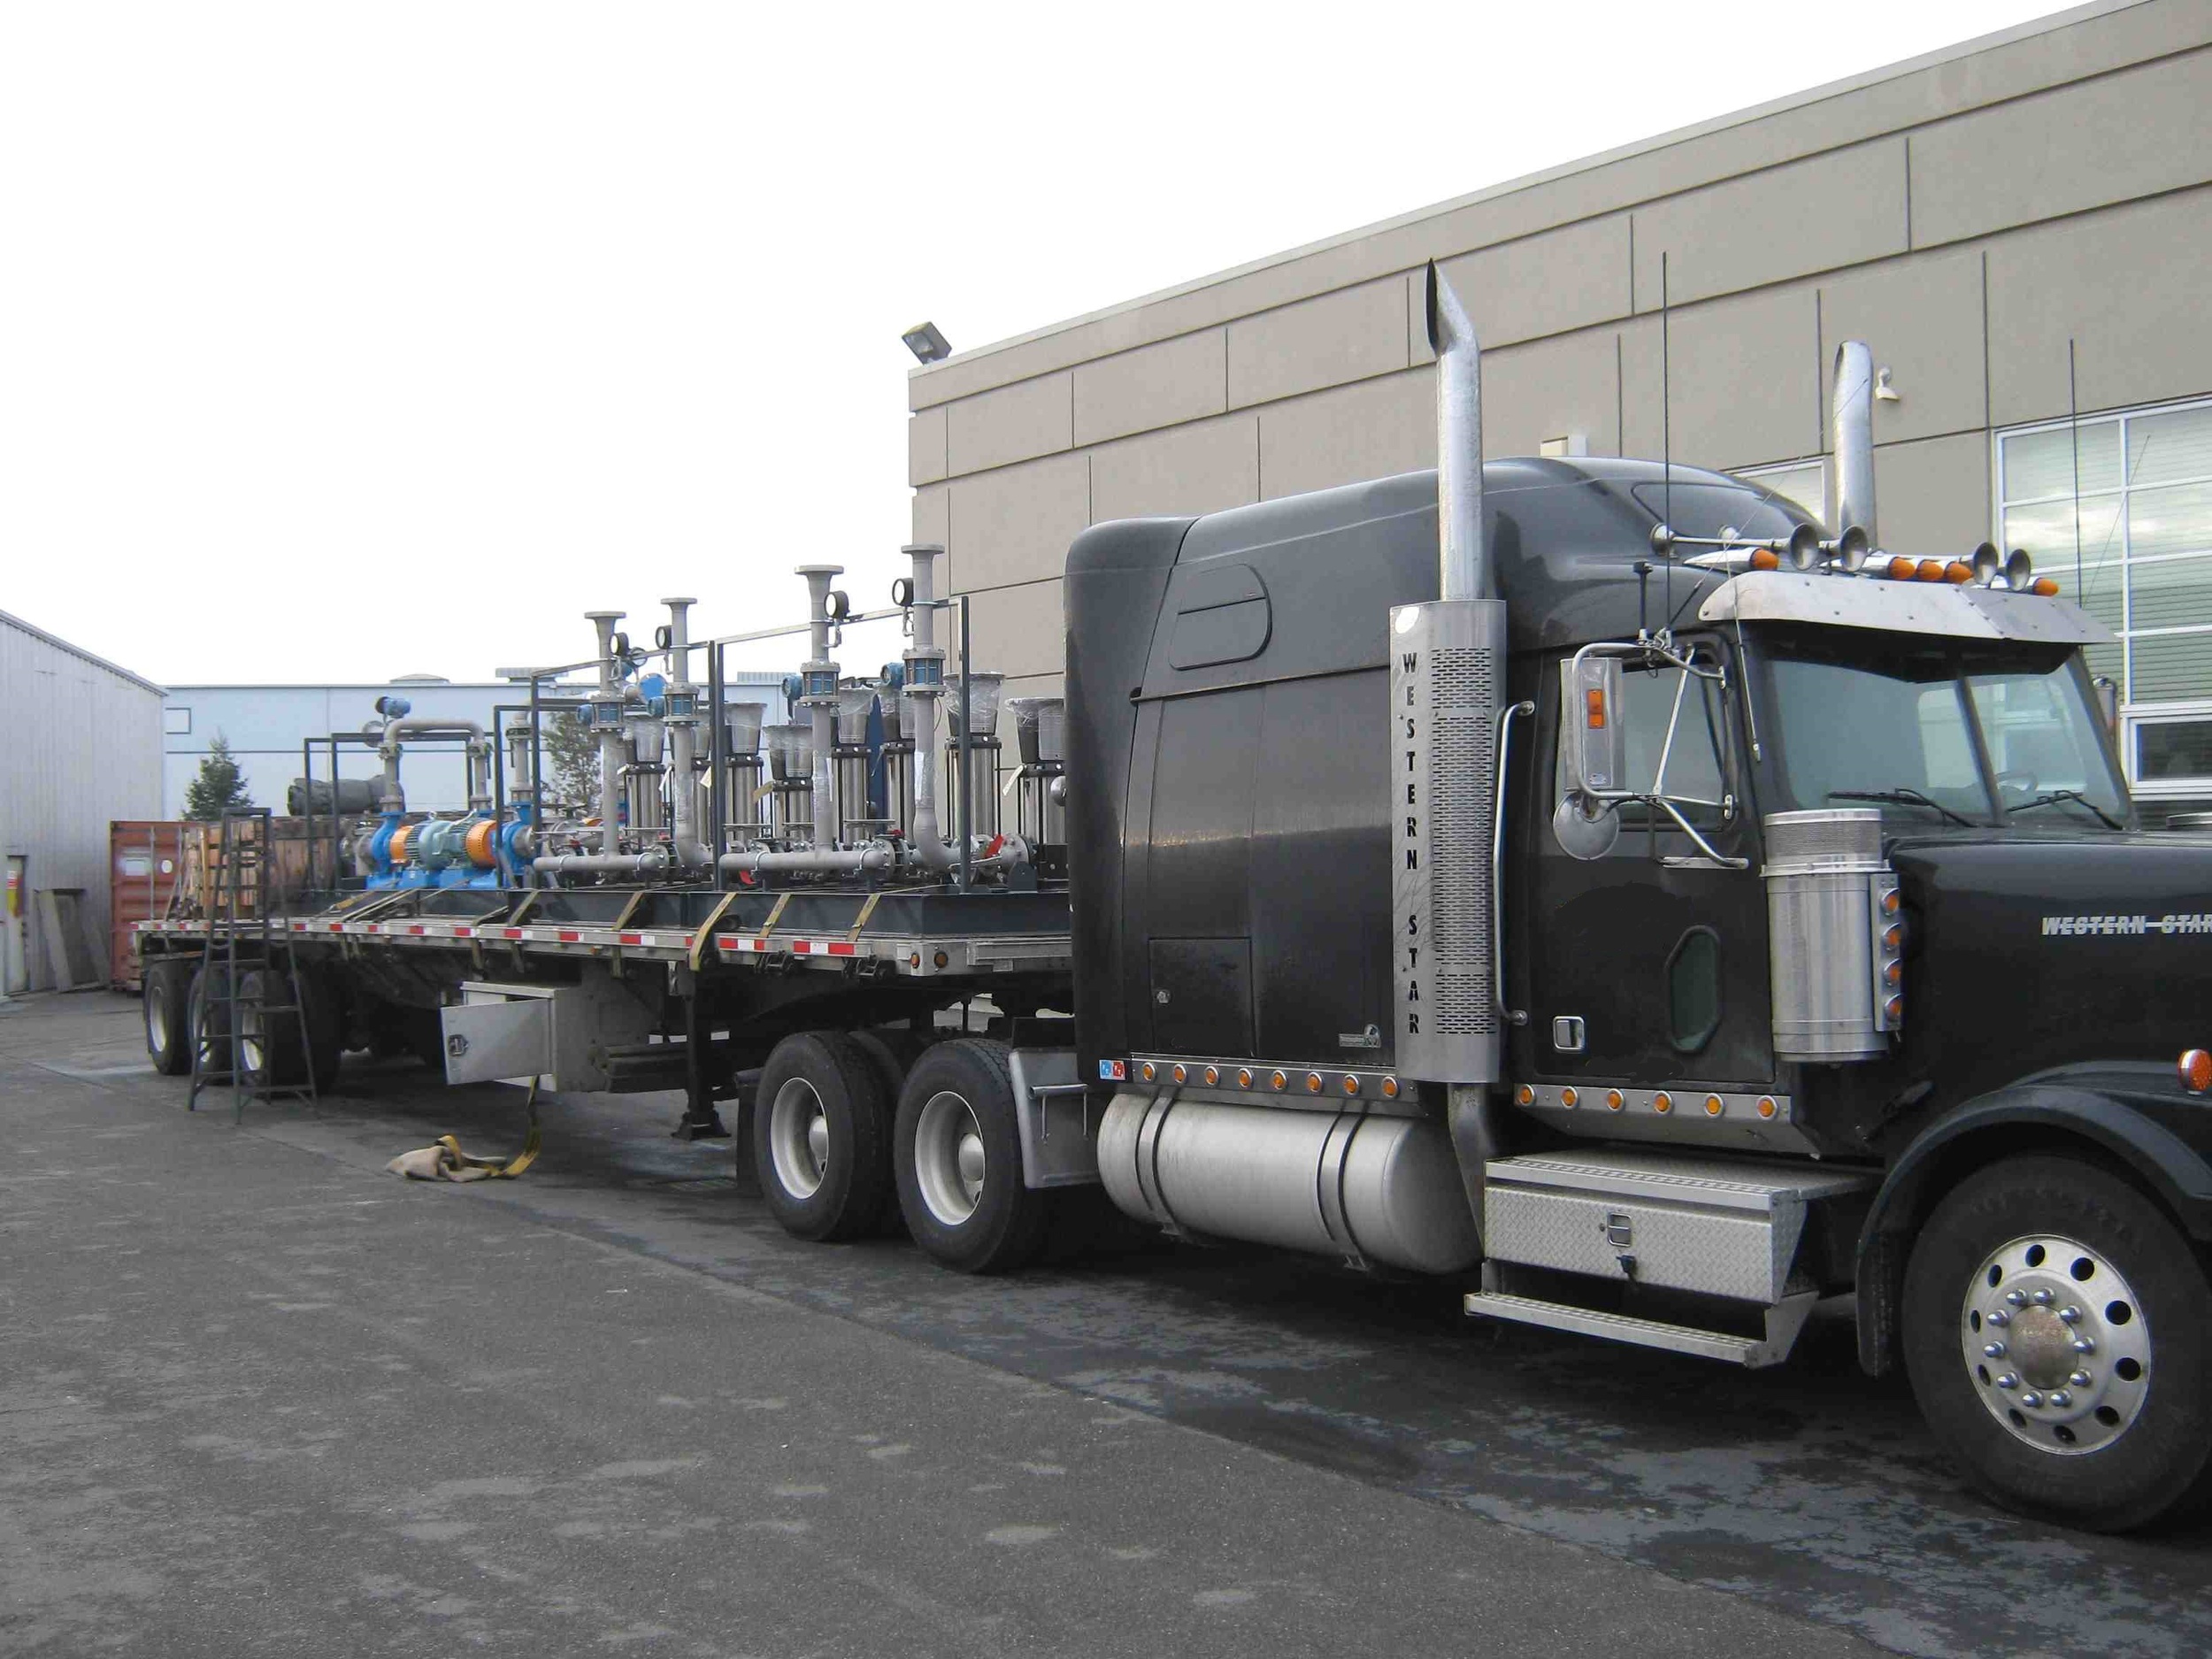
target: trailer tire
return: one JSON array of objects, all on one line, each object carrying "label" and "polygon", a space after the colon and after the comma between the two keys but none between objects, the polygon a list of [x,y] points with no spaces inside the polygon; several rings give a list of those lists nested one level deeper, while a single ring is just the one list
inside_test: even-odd
[{"label": "trailer tire", "polygon": [[751,1115],[753,1151],[764,1197],[777,1221],[793,1236],[814,1241],[842,1240],[865,1235],[879,1226],[890,1184],[889,1105],[876,1070],[861,1047],[842,1033],[814,1032],[788,1035],[776,1045],[762,1071]]},{"label": "trailer tire", "polygon": [[1052,1209],[1050,1194],[1025,1187],[1008,1046],[995,1040],[964,1038],[933,1045],[912,1067],[902,1094],[893,1144],[901,1207],[916,1243],[944,1265],[972,1274],[1014,1271],[1033,1258],[1044,1240]]},{"label": "trailer tire", "polygon": [[228,968],[212,960],[201,963],[192,972],[187,1018],[194,1073],[202,1079],[229,1080],[233,1053],[230,1039],[229,1010],[217,988]]},{"label": "trailer tire", "polygon": [[192,964],[180,960],[157,959],[146,964],[142,972],[142,1006],[147,1050],[157,1074],[173,1077],[188,1074],[192,1065],[190,1010]]},{"label": "trailer tire", "polygon": [[302,966],[299,974],[300,990],[304,1002],[306,1056],[317,1094],[330,1092],[335,1086],[344,1051],[344,1025],[340,987],[332,974]]},{"label": "trailer tire", "polygon": [[2212,1287],[2194,1250],[2152,1199],[2116,1172],[2057,1156],[2011,1158],[1973,1173],[1939,1202],[1916,1240],[1905,1277],[1901,1348],[1921,1409],[1978,1491],[2003,1507],[2089,1530],[2116,1532],[2146,1525],[2201,1494],[2212,1478]]},{"label": "trailer tire", "polygon": [[239,1047],[244,1083],[249,1089],[293,1087],[303,1082],[307,1075],[307,1056],[303,1039],[303,1017],[287,1010],[294,1000],[291,979],[283,970],[263,964],[242,971],[239,982],[238,1010],[241,1041]]},{"label": "trailer tire", "polygon": [[[887,1118],[895,1112],[910,1065],[926,1046],[911,1033],[887,1028],[860,1030],[850,1033],[851,1041],[865,1057],[881,1084]],[[906,1230],[896,1180],[885,1180],[883,1208],[872,1232],[883,1237],[904,1237]],[[887,1138],[891,1132],[887,1123]]]}]

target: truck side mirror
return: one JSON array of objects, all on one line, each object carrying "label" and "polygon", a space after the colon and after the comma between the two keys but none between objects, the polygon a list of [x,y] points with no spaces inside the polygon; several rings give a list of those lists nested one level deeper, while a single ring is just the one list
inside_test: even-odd
[{"label": "truck side mirror", "polygon": [[1563,664],[1559,789],[1563,793],[1582,797],[1584,804],[1594,804],[1594,798],[1627,787],[1624,777],[1625,709],[1622,695],[1622,663],[1617,657],[1586,656]]}]

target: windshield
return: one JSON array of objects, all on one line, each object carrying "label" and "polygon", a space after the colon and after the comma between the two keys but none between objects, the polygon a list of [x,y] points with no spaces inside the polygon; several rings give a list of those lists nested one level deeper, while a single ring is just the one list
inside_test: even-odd
[{"label": "windshield", "polygon": [[2097,715],[2073,654],[2047,648],[1993,647],[1934,638],[1903,642],[1844,629],[1767,630],[1764,672],[1780,726],[1782,761],[1793,804],[1801,810],[1855,803],[1878,805],[1887,818],[1923,823],[2021,824],[2047,818],[2119,827],[2128,820],[2129,806],[2110,764]]}]

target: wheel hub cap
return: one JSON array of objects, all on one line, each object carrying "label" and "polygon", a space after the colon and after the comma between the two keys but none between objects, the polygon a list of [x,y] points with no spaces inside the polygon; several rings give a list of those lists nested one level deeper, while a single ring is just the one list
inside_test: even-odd
[{"label": "wheel hub cap", "polygon": [[1962,1355],[1977,1393],[1990,1415],[2017,1440],[2053,1455],[2080,1455],[2108,1445],[2129,1429],[2142,1412],[2152,1379],[2152,1340],[2148,1323],[2124,1275],[2099,1252],[2058,1234],[2015,1239],[1987,1256],[1966,1287],[1961,1322]]},{"label": "wheel hub cap", "polygon": [[778,1091],[770,1108],[770,1151],[776,1178],[786,1192],[801,1200],[810,1198],[820,1187],[830,1166],[829,1129],[821,1101],[812,1085],[801,1077],[786,1081]]},{"label": "wheel hub cap", "polygon": [[984,1191],[988,1163],[979,1125],[967,1101],[949,1090],[934,1095],[926,1102],[915,1127],[916,1181],[926,1206],[936,1220],[949,1227],[961,1226],[972,1216]]}]

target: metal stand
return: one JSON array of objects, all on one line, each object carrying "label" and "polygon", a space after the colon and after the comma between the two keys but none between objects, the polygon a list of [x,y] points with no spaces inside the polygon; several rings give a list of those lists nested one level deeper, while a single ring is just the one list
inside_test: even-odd
[{"label": "metal stand", "polygon": [[686,1114],[671,1137],[688,1142],[709,1139],[728,1139],[730,1133],[715,1109],[712,1079],[708,1065],[710,1022],[703,1016],[695,991],[683,997],[687,1104]]},{"label": "metal stand", "polygon": [[[245,1101],[291,1096],[318,1099],[305,1002],[296,956],[288,949],[284,952],[290,1001],[273,1003],[265,1000],[278,939],[270,874],[273,834],[270,808],[226,809],[219,830],[218,903],[202,953],[199,1017],[192,1031],[192,1078],[187,1110],[196,1110],[197,1096],[210,1085],[229,1082],[235,1123],[242,1122]],[[299,1083],[278,1082],[276,1022],[288,1018],[296,1024],[297,1056],[304,1080]],[[242,960],[241,937],[249,918],[257,928],[257,950]],[[242,990],[242,964],[259,968],[256,995],[249,998]],[[225,1043],[228,1069],[219,1071],[211,1066],[216,1041]],[[257,1048],[254,1071],[259,1080],[249,1082],[249,1044]],[[219,1035],[207,1032],[220,1009]],[[252,918],[243,915],[250,891]]]}]

